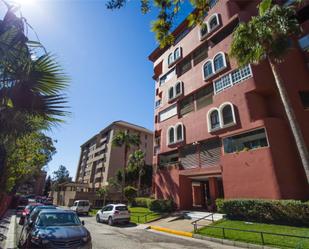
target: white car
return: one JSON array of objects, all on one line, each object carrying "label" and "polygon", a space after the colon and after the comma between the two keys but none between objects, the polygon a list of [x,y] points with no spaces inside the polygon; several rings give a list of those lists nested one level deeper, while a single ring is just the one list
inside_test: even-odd
[{"label": "white car", "polygon": [[130,212],[125,204],[109,204],[97,212],[96,217],[96,221],[99,222],[106,222],[110,225],[112,225],[115,223],[119,223],[123,222],[128,223],[130,220]]},{"label": "white car", "polygon": [[78,214],[84,214],[88,215],[90,208],[90,204],[88,200],[76,200],[73,205],[70,209],[74,211]]}]

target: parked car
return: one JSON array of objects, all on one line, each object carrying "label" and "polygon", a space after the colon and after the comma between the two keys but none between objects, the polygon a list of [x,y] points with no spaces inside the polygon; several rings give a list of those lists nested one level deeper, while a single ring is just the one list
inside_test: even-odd
[{"label": "parked car", "polygon": [[90,204],[88,200],[76,200],[73,205],[70,209],[74,211],[78,214],[84,214],[88,215],[90,208]]},{"label": "parked car", "polygon": [[24,210],[22,212],[19,222],[20,225],[23,225],[25,220],[27,216],[29,216],[32,210],[37,206],[41,206],[44,204],[38,203],[30,203],[30,204],[26,206]]},{"label": "parked car", "polygon": [[99,222],[108,222],[109,225],[113,225],[115,223],[123,223],[121,222],[128,223],[130,220],[130,212],[125,204],[109,204],[97,212],[96,217],[96,221]]},{"label": "parked car", "polygon": [[19,244],[23,246],[21,247],[26,249],[35,248],[55,248],[59,249],[63,248],[70,249],[92,249],[92,244],[90,232],[84,227],[84,221],[81,222],[79,218],[75,212],[70,210],[55,209],[53,210],[46,209],[41,211],[35,221],[30,223],[29,227],[23,231],[24,234],[21,239]]},{"label": "parked car", "polygon": [[16,211],[16,213],[17,217],[21,217],[23,212],[25,208],[25,206],[17,206]]}]

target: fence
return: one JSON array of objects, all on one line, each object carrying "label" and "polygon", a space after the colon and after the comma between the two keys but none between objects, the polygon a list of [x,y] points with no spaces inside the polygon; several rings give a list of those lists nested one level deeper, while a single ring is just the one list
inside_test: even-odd
[{"label": "fence", "polygon": [[[139,223],[145,223],[149,221],[154,220],[157,216],[152,213],[146,213],[148,214],[138,215],[131,214],[131,221],[133,221]],[[158,215],[158,219],[159,217]]]},{"label": "fence", "polygon": [[265,235],[268,235],[280,237],[294,238],[299,239],[304,239],[309,242],[309,237],[307,236],[303,236],[287,234],[277,233],[268,232],[252,230],[246,230],[235,228],[230,228],[218,226],[214,226],[208,225],[209,226],[205,226],[202,228],[213,229],[221,229],[222,231],[222,237],[227,240],[226,231],[231,231],[244,232],[258,234],[260,235],[260,241],[262,245],[266,245],[265,240]]}]

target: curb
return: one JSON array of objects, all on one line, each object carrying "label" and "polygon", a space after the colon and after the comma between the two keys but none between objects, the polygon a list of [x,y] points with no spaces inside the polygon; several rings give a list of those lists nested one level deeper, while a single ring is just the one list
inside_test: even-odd
[{"label": "curb", "polygon": [[7,235],[7,239],[5,244],[4,249],[15,249],[17,248],[16,237],[16,224],[17,226],[16,219],[16,215],[12,215],[8,231]]},{"label": "curb", "polygon": [[193,234],[189,232],[187,232],[176,230],[165,228],[157,226],[150,226],[149,228],[153,230],[155,230],[168,233],[172,234],[177,235],[188,237],[193,237]]},{"label": "curb", "polygon": [[254,244],[243,242],[231,240],[217,238],[211,237],[206,236],[197,234],[193,234],[192,238],[198,239],[205,240],[213,242],[220,244],[226,245],[239,247],[243,248],[258,249],[276,249],[276,247],[271,247],[263,245]]}]

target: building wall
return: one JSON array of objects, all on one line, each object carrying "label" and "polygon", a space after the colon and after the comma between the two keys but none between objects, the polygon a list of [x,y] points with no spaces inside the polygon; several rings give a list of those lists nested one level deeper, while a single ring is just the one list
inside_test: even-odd
[{"label": "building wall", "polygon": [[[261,1],[242,1],[220,0],[209,12],[204,20],[208,20],[214,13],[218,13],[222,25],[204,40],[200,42],[199,35],[199,26],[194,27],[180,42],[160,53],[156,50],[149,56],[154,63],[154,67],[156,82],[156,93],[155,100],[161,99],[161,105],[155,109],[155,134],[161,136],[158,154],[154,156],[153,163],[159,165],[159,156],[172,151],[178,152],[184,145],[191,145],[197,142],[210,140],[214,138],[224,139],[233,135],[240,134],[260,128],[265,128],[269,146],[252,150],[228,154],[221,148],[221,156],[217,166],[221,169],[219,173],[222,177],[225,198],[255,198],[278,199],[309,199],[309,188],[304,172],[281,100],[278,94],[274,78],[269,65],[266,60],[259,65],[251,65],[252,77],[245,80],[219,93],[213,95],[211,104],[199,110],[192,111],[182,116],[179,112],[179,102],[185,97],[195,92],[203,87],[212,85],[214,81],[238,68],[236,61],[228,56],[229,51],[232,40],[232,33],[218,43],[214,45],[212,39],[238,18],[240,22],[249,20],[251,16],[257,14],[256,4]],[[299,91],[309,91],[309,85],[308,54],[300,49],[298,43],[294,41],[295,48],[286,55],[285,62],[280,64],[279,69],[305,140],[309,148],[309,111],[304,109],[299,96]],[[187,169],[181,169],[181,162],[169,166],[169,170],[161,167],[154,176],[155,186],[154,190],[158,197],[166,198],[173,197],[180,208],[192,207],[192,178],[196,173],[186,173]],[[182,58],[176,64],[176,68],[198,47],[209,41],[208,53],[207,57],[181,76],[174,75],[171,79],[160,86],[159,79],[175,66],[168,67],[168,55],[178,47],[182,48]],[[231,102],[235,112],[236,124],[232,126],[208,133],[207,113],[212,108],[217,108],[224,102]],[[207,80],[203,78],[203,65],[209,59],[213,59],[220,51],[226,55],[227,67]],[[184,141],[179,144],[167,145],[167,136],[168,128],[180,122],[184,125]],[[178,81],[182,81],[184,87],[183,96],[173,101],[168,101],[168,89]],[[159,112],[177,103],[178,114],[162,122],[158,120]],[[306,35],[309,31],[309,20],[301,24]],[[204,171],[204,176],[209,178],[211,174]]]}]

